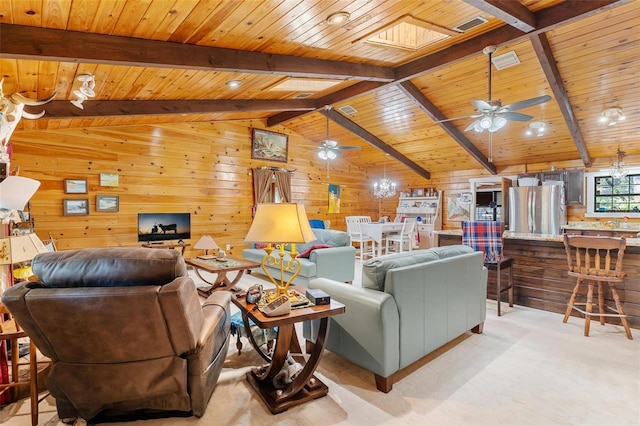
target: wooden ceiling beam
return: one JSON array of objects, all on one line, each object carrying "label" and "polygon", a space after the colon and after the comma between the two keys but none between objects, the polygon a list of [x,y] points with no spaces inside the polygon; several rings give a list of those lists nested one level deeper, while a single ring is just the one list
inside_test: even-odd
[{"label": "wooden ceiling beam", "polygon": [[334,110],[330,109],[331,110],[320,110],[319,112],[327,117],[337,124],[373,146],[388,154],[411,169],[419,175],[426,179],[430,179],[430,173],[419,165],[408,158],[398,151],[393,148],[377,137],[355,123]]},{"label": "wooden ceiling beam", "polygon": [[[316,109],[321,109],[328,105],[331,106],[338,102],[343,102],[349,99],[369,93],[378,90],[384,83],[369,81],[362,81],[337,92],[331,93],[320,98],[316,101]],[[267,121],[267,126],[269,127],[281,124],[309,113],[310,111],[301,111],[297,112],[289,111],[285,111],[270,117]]]},{"label": "wooden ceiling beam", "polygon": [[555,99],[560,109],[575,145],[585,166],[590,167],[592,163],[588,150],[580,129],[579,124],[576,118],[570,101],[548,40],[545,34],[536,34],[531,37],[532,45],[547,79],[554,94]]},{"label": "wooden ceiling beam", "polygon": [[107,35],[9,24],[2,24],[0,35],[0,55],[5,58],[82,63],[102,64],[233,72],[260,73],[293,76],[367,80],[389,82],[395,80],[395,73],[392,68],[363,64],[248,51],[192,45],[187,44]]},{"label": "wooden ceiling beam", "polygon": [[83,103],[84,110],[74,106],[68,101],[51,101],[45,105],[45,118],[69,118],[90,117],[99,118],[108,116],[127,115],[169,115],[196,114],[226,112],[272,112],[285,110],[296,111],[313,111],[316,105],[313,100],[252,100],[232,99],[228,100],[164,100],[160,101],[150,100],[124,101],[96,101],[88,100]]},{"label": "wooden ceiling beam", "polygon": [[423,92],[410,81],[406,81],[398,84],[398,87],[404,94],[414,102],[451,137],[486,169],[493,174],[497,174],[497,170],[494,164],[492,164],[466,136],[449,121],[439,122],[448,118],[422,93]]},{"label": "wooden ceiling beam", "polygon": [[519,2],[499,0],[464,0],[464,2],[476,8],[493,16],[525,33],[533,31],[536,27],[536,21],[534,13],[520,3]]}]

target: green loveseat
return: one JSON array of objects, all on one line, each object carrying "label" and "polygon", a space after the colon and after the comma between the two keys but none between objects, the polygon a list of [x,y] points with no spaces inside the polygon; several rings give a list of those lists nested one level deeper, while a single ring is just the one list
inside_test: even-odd
[{"label": "green loveseat", "polygon": [[[483,265],[482,252],[475,252],[470,247],[458,245],[386,255],[368,261],[363,264],[362,287],[342,283],[324,278],[310,281],[309,287],[321,289],[346,306],[346,313],[330,318],[330,329],[325,348],[374,373],[377,389],[388,393],[393,387],[393,374],[468,331],[481,333],[486,314],[486,298],[487,270]],[[303,329],[304,338],[312,345],[317,334],[318,322],[305,322]]]},{"label": "green loveseat", "polygon": [[[312,229],[317,239],[309,243],[296,245],[296,251],[300,253],[315,246],[332,246],[327,248],[319,248],[311,251],[308,258],[300,258],[301,268],[299,275],[294,279],[293,284],[307,286],[310,280],[321,277],[327,278],[344,283],[353,281],[355,273],[355,249],[351,244],[351,240],[349,234],[343,231],[327,229]],[[266,254],[265,249],[253,247],[243,250],[242,255],[243,259],[260,263]],[[266,266],[269,271],[275,279],[279,279],[280,271],[278,267]],[[285,263],[291,259],[289,246],[286,246]],[[284,279],[288,280],[292,274],[286,271]],[[263,272],[261,267],[253,270],[258,273]],[[278,256],[277,251],[273,253]]]}]

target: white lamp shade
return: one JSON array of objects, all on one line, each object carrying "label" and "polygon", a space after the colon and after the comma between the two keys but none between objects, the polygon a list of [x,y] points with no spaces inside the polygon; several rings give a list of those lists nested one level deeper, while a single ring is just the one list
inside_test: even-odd
[{"label": "white lamp shade", "polygon": [[43,253],[47,253],[48,251],[42,242],[35,233],[25,235],[10,237],[10,263],[13,264],[32,260],[37,254]]},{"label": "white lamp shade", "polygon": [[290,203],[268,203],[264,204],[258,204],[255,216],[248,233],[245,238],[245,242],[250,243],[307,243],[317,239],[310,225],[303,205]]},{"label": "white lamp shade", "polygon": [[200,238],[196,244],[195,243],[194,249],[203,250],[211,250],[220,248],[218,246],[211,236],[207,235],[205,235]]},{"label": "white lamp shade", "polygon": [[40,182],[36,180],[19,176],[9,176],[0,183],[0,208],[10,210],[23,210],[25,206],[40,186]]}]

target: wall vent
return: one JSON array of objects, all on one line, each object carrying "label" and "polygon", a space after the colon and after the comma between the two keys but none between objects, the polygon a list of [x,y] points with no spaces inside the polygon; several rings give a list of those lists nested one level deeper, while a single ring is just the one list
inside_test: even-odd
[{"label": "wall vent", "polygon": [[293,96],[294,99],[301,99],[306,98],[312,95],[312,93],[308,93],[304,92],[306,93],[300,93]]},{"label": "wall vent", "polygon": [[337,108],[342,112],[347,115],[350,115],[356,113],[357,111],[356,109],[349,105],[347,105]]},{"label": "wall vent", "polygon": [[520,63],[519,59],[515,51],[511,51],[504,54],[497,56],[492,56],[491,60],[497,70],[501,70],[518,64]]},{"label": "wall vent", "polygon": [[455,27],[454,26],[454,30],[461,32],[465,32],[471,29],[481,25],[487,22],[488,22],[488,20],[480,16],[478,16],[474,18],[461,24]]}]

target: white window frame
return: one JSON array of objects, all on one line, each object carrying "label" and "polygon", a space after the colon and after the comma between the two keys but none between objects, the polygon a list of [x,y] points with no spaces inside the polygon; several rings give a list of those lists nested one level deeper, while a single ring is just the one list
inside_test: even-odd
[{"label": "white window frame", "polygon": [[[611,176],[610,172],[606,171],[600,171],[598,172],[591,172],[585,173],[586,183],[586,205],[585,218],[622,218],[626,216],[630,218],[640,218],[640,212],[602,212],[594,211],[595,177]],[[640,174],[640,167],[628,168],[629,174]]]}]

